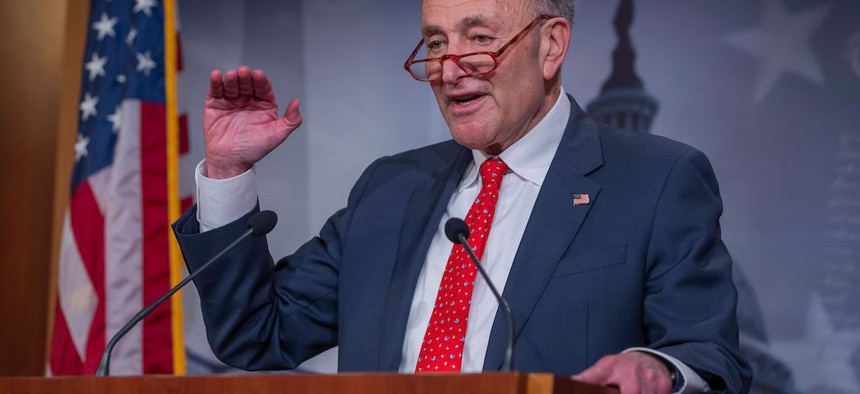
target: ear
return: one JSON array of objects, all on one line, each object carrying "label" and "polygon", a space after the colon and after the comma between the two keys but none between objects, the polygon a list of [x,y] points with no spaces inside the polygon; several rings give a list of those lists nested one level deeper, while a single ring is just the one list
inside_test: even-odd
[{"label": "ear", "polygon": [[548,21],[541,29],[542,34],[541,49],[541,56],[543,76],[546,81],[555,78],[560,71],[562,65],[567,53],[571,36],[571,27],[569,22],[563,18],[555,18]]}]

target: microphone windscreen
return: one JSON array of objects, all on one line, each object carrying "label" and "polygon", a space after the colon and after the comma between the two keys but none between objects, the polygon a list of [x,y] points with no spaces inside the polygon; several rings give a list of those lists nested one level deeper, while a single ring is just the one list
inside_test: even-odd
[{"label": "microphone windscreen", "polygon": [[268,234],[275,226],[277,222],[277,214],[270,210],[264,210],[253,215],[247,222],[248,226],[252,229],[255,236],[262,236]]},{"label": "microphone windscreen", "polygon": [[464,239],[468,239],[469,235],[469,229],[466,223],[461,219],[455,217],[448,220],[445,225],[445,233],[447,238],[451,241],[456,244],[461,244],[460,235],[462,235]]}]

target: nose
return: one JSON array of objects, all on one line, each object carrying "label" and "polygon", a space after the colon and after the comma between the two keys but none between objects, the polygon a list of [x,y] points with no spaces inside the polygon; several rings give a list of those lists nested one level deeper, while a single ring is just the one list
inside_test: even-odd
[{"label": "nose", "polygon": [[442,79],[443,83],[450,84],[454,84],[458,82],[460,78],[468,75],[458,64],[454,59],[447,58],[442,61]]}]

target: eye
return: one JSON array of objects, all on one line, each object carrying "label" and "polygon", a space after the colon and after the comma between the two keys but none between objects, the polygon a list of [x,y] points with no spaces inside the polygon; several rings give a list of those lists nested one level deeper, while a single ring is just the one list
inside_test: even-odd
[{"label": "eye", "polygon": [[480,44],[485,44],[490,43],[493,39],[492,37],[485,35],[475,35],[472,40],[477,43]]},{"label": "eye", "polygon": [[426,46],[428,50],[432,50],[434,51],[440,49],[444,44],[444,42],[440,40],[428,40],[426,44]]}]

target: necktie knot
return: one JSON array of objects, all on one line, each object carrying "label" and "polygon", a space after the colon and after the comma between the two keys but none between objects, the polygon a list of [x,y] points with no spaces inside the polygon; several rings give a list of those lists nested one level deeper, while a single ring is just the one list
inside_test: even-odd
[{"label": "necktie knot", "polygon": [[491,187],[497,190],[500,186],[502,178],[507,170],[509,169],[508,165],[498,157],[486,160],[481,164],[480,169],[481,178],[483,187]]}]

